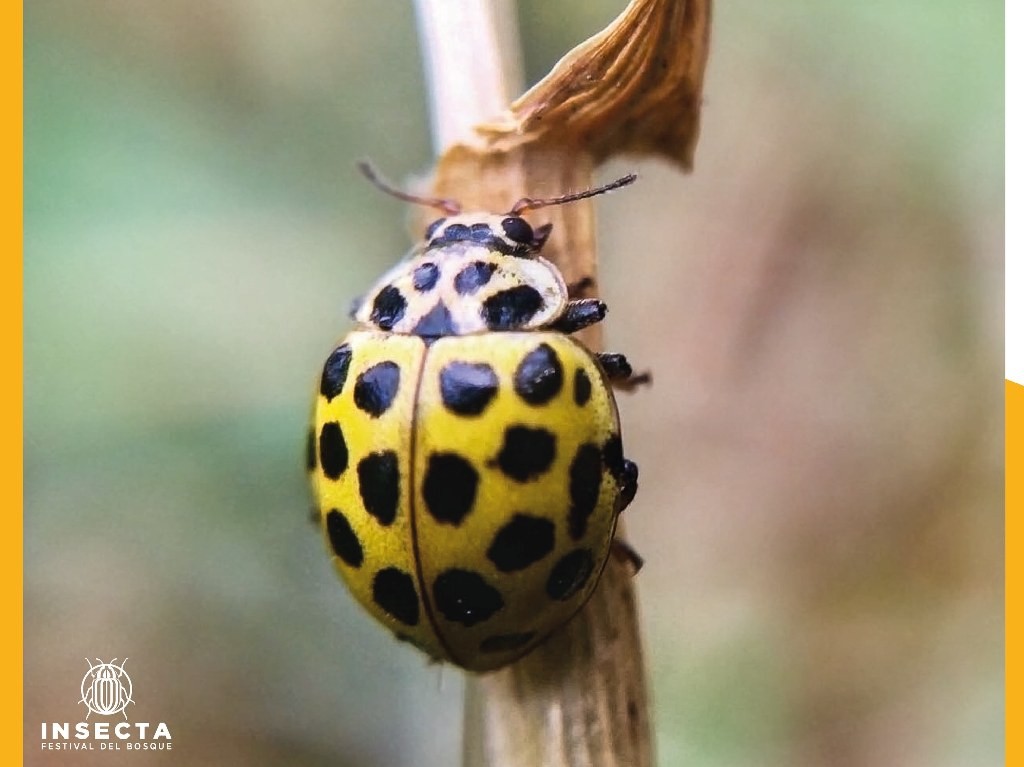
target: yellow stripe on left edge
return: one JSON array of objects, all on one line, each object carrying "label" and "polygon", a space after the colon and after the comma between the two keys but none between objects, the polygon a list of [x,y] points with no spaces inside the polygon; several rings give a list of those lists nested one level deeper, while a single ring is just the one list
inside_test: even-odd
[{"label": "yellow stripe on left edge", "polygon": [[1024,386],[1006,379],[1005,386],[1005,622],[1006,724],[1006,765],[1024,764],[1024,718],[1021,714],[1021,691],[1024,686],[1024,675],[1019,655],[1024,634],[1023,621],[1019,604],[1024,578],[1024,561],[1021,514],[1024,509]]}]

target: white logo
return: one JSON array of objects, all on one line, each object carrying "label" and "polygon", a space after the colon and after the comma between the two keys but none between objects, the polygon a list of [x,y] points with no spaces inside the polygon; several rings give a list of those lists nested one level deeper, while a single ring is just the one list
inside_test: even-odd
[{"label": "white logo", "polygon": [[124,668],[127,658],[119,666],[115,664],[117,657],[107,664],[97,659],[97,666],[86,660],[90,668],[83,678],[81,685],[81,698],[79,702],[85,704],[89,710],[86,719],[92,713],[107,716],[121,712],[127,721],[127,715],[124,710],[132,700],[132,683]]}]

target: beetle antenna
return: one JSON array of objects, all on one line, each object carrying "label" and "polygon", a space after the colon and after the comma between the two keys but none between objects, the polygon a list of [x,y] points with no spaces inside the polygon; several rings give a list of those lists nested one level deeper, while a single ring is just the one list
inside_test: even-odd
[{"label": "beetle antenna", "polygon": [[448,215],[456,215],[461,212],[461,204],[453,199],[423,197],[406,192],[392,185],[381,177],[369,161],[363,160],[358,162],[358,167],[363,176],[383,192],[403,201],[441,209]]},{"label": "beetle antenna", "polygon": [[531,210],[553,205],[559,205],[592,197],[632,184],[637,178],[636,173],[631,173],[617,179],[603,186],[589,189],[580,192],[567,194],[558,197],[541,199],[525,197],[516,202],[509,211],[510,215],[517,215],[526,210]]}]

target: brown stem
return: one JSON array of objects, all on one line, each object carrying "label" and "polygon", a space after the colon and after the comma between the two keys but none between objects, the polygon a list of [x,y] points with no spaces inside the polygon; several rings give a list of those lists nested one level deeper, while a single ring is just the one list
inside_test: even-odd
[{"label": "brown stem", "polygon": [[[612,557],[593,597],[572,621],[531,654],[503,670],[467,678],[464,747],[464,767],[646,767],[653,763],[645,674],[631,566]],[[464,47],[514,34],[505,13],[502,30],[467,29],[466,19],[486,20],[495,14],[473,13],[453,28],[453,23],[435,17],[423,26],[428,64],[436,68],[429,75],[435,99],[456,91],[462,94],[453,102],[432,102],[438,139],[446,138],[431,194],[459,199],[465,209],[507,210],[520,197],[549,197],[592,187],[592,158],[583,152],[543,149],[536,145],[522,145],[510,151],[495,151],[477,138],[473,128],[481,121],[481,109],[465,105],[465,93],[505,93],[505,83],[516,78],[504,67],[493,66],[494,52],[474,54],[478,60],[492,63],[452,73],[444,72],[444,63],[475,57]],[[593,206],[589,200],[527,213],[537,223],[550,222],[555,226],[544,255],[556,263],[569,283],[587,277],[597,280]],[[600,327],[594,325],[580,335],[594,352],[601,348]],[[443,12],[444,3],[423,2],[419,14]],[[504,72],[488,84],[479,80]]]}]

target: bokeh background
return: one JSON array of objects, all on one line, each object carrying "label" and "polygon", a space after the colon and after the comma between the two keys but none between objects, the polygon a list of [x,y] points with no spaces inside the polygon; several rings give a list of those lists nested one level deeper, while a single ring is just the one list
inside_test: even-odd
[{"label": "bokeh background", "polygon": [[[735,0],[716,6],[701,142],[691,177],[654,162],[617,161],[605,174],[638,168],[643,183],[599,202],[608,345],[655,372],[655,386],[622,401],[628,453],[642,466],[641,492],[629,511],[628,536],[648,561],[639,578],[661,765],[695,767],[783,765],[973,767],[1002,763],[1002,463],[1003,5],[982,1]],[[33,0],[25,5],[25,555],[25,750],[29,764],[348,765],[455,765],[459,761],[462,681],[458,672],[429,667],[360,614],[336,578],[308,517],[301,448],[311,388],[322,359],[347,326],[346,306],[408,246],[403,207],[362,182],[352,165],[366,155],[396,179],[429,168],[431,153],[415,24],[410,4],[315,0],[165,0],[161,2]],[[39,722],[80,720],[79,691],[86,658],[125,658],[136,689],[132,719],[170,724],[174,750],[168,754],[47,754],[39,751]],[[569,48],[613,19],[622,2],[527,0],[519,9],[528,80],[536,80]]]}]

